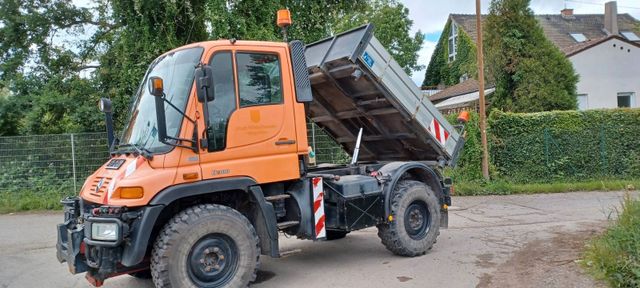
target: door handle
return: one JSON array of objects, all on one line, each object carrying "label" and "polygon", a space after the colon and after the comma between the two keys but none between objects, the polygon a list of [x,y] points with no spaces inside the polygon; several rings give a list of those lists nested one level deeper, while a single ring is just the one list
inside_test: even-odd
[{"label": "door handle", "polygon": [[284,138],[286,139],[281,139],[275,142],[275,145],[292,145],[296,143],[296,141],[295,140],[291,140]]}]

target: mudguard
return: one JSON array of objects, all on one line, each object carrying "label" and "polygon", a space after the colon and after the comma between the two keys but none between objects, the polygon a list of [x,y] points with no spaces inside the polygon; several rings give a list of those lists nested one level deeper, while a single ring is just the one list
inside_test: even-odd
[{"label": "mudguard", "polygon": [[388,219],[390,212],[390,200],[395,187],[399,179],[406,173],[408,173],[418,180],[430,186],[436,194],[442,205],[445,201],[445,191],[443,188],[443,177],[432,168],[421,162],[391,162],[381,167],[378,171],[379,174],[386,178],[385,184],[383,190],[384,199],[385,219]]},{"label": "mudguard", "polygon": [[231,178],[208,180],[172,186],[160,192],[150,201],[149,206],[145,207],[142,217],[136,222],[132,234],[132,240],[124,249],[121,263],[126,266],[130,267],[140,263],[144,259],[147,249],[151,232],[162,210],[173,202],[182,198],[232,190],[241,190],[249,194],[252,199],[257,203],[262,213],[260,213],[264,220],[270,245],[270,256],[279,255],[278,246],[278,239],[275,215],[273,208],[265,199],[261,189],[253,179],[246,177],[239,177],[235,178]]}]

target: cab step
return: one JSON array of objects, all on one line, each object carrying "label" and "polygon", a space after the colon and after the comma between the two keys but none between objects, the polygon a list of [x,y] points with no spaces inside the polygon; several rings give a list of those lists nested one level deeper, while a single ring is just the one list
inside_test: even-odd
[{"label": "cab step", "polygon": [[278,195],[266,196],[265,199],[267,201],[275,201],[282,200],[290,198],[290,195],[288,194],[280,194]]},{"label": "cab step", "polygon": [[285,229],[290,227],[295,226],[299,224],[299,221],[287,221],[283,222],[277,223],[277,228],[280,230]]}]

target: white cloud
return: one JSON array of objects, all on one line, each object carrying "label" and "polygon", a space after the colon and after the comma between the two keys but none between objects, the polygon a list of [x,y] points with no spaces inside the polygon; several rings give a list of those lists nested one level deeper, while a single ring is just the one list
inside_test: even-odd
[{"label": "white cloud", "polygon": [[[410,13],[409,17],[415,22],[412,28],[412,34],[420,30],[424,33],[434,33],[442,30],[449,14],[475,14],[475,0],[470,0],[398,0],[410,9]],[[604,3],[611,0],[531,0],[531,6],[536,14],[556,14],[565,7],[565,2],[567,8],[573,8],[575,14],[591,14],[595,13],[600,14],[604,13]],[[617,0],[618,13],[628,13],[637,19],[640,19],[640,0]],[[427,66],[436,43],[425,41],[423,48],[419,53],[419,64]],[[413,72],[412,78],[416,84],[420,85],[424,79],[425,70]],[[487,13],[490,0],[481,0],[482,13]]]}]

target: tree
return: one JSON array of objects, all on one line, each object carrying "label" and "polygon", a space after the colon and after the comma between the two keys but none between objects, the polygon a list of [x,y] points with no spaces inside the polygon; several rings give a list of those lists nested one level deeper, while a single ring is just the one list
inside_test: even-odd
[{"label": "tree", "polygon": [[[102,116],[95,110],[99,97],[110,97],[114,104],[114,118],[117,130],[123,127],[130,103],[150,62],[164,52],[189,43],[222,38],[280,41],[282,37],[275,23],[276,10],[287,7],[291,9],[294,22],[289,31],[290,39],[300,39],[308,43],[371,21],[377,26],[376,34],[407,72],[422,68],[417,63],[418,52],[422,44],[422,34],[409,35],[412,22],[408,18],[408,10],[394,0],[322,0],[314,1],[280,0],[95,0],[91,2],[92,8],[79,8],[70,0],[0,0],[0,89],[9,89],[0,99],[1,135],[52,133],[89,131],[104,131]],[[74,39],[73,43],[60,43],[59,38]],[[94,71],[81,77],[80,71]]]},{"label": "tree", "polygon": [[532,112],[554,110],[568,110],[577,108],[576,91],[576,85],[578,78],[570,62],[559,49],[554,46],[545,36],[543,31],[534,17],[533,11],[529,8],[530,0],[493,0],[490,5],[489,12],[486,22],[485,38],[486,56],[489,80],[495,83],[496,89],[491,99],[493,107],[506,111],[521,112]]},{"label": "tree", "polygon": [[421,31],[417,31],[414,35],[410,35],[410,30],[414,22],[408,18],[409,10],[403,5],[395,0],[373,0],[363,9],[354,9],[344,17],[338,18],[333,26],[333,31],[344,31],[368,23],[372,23],[375,28],[374,33],[376,37],[390,53],[407,74],[411,75],[413,71],[420,70],[425,67],[417,63],[418,57],[417,53],[422,47],[424,39],[424,35]]}]

